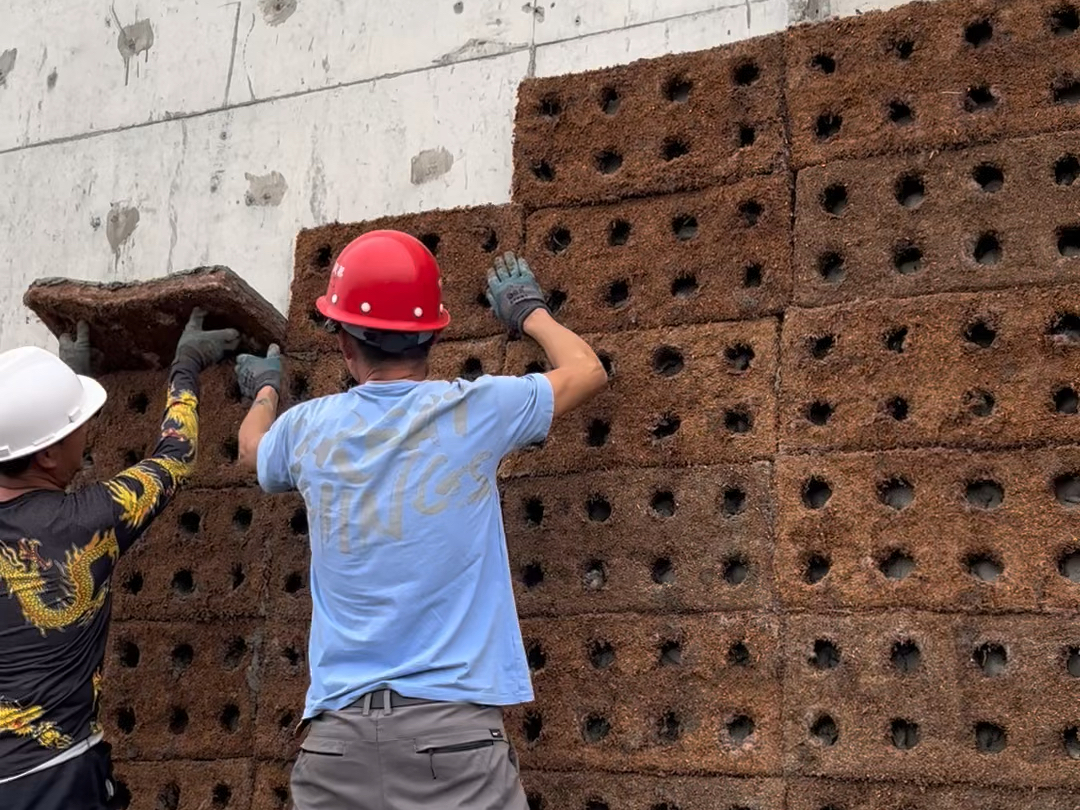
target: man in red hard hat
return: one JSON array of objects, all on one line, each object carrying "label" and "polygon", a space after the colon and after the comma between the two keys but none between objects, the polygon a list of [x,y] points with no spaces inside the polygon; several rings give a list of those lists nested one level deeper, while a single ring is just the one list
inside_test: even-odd
[{"label": "man in red hard hat", "polygon": [[442,302],[440,271],[432,254],[413,236],[378,230],[357,238],[339,255],[318,308],[335,330],[346,367],[358,385],[347,392],[304,402],[275,419],[281,376],[278,357],[240,356],[237,368],[242,391],[256,400],[239,433],[240,462],[257,470],[261,486],[270,493],[298,489],[306,501],[310,526],[312,615],[309,655],[311,682],[303,717],[310,725],[292,774],[293,799],[298,810],[410,810],[414,808],[528,808],[503,724],[501,707],[532,700],[533,693],[516,615],[496,480],[496,468],[507,453],[546,438],[552,419],[596,396],[606,385],[606,373],[591,347],[553,319],[526,262],[509,253],[497,260],[488,280],[493,313],[515,334],[528,335],[542,346],[554,370],[521,378],[485,376],[475,381],[427,381],[428,353],[451,319]]}]

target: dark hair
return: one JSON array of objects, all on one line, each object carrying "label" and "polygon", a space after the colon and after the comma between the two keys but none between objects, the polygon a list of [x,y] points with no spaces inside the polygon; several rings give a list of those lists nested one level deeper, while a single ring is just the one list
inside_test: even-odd
[{"label": "dark hair", "polygon": [[431,349],[436,341],[431,340],[419,345],[410,347],[400,352],[390,352],[359,339],[347,332],[343,334],[351,341],[368,366],[377,367],[391,364],[427,362]]},{"label": "dark hair", "polygon": [[34,454],[30,454],[16,459],[0,462],[0,476],[11,478],[20,476],[28,470],[33,462]]}]

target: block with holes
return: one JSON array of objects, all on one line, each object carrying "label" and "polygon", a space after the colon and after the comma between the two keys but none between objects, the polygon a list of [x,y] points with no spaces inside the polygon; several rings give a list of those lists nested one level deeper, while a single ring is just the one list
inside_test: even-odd
[{"label": "block with holes", "polygon": [[952,740],[957,725],[951,618],[940,615],[914,612],[853,615],[790,615],[786,620],[784,644],[785,765],[793,773],[883,779],[915,779],[926,782],[949,781],[954,751]]},{"label": "block with holes", "polygon": [[519,614],[529,616],[634,610],[661,611],[763,608],[774,603],[772,564],[774,503],[770,481],[771,464],[761,462],[748,465],[697,467],[681,470],[627,470],[570,475],[565,477],[505,479],[502,494],[504,515]]},{"label": "block with holes", "polygon": [[[771,456],[775,448],[775,394],[773,386],[777,363],[777,320],[767,319],[757,321],[694,326],[588,336],[588,340],[609,370],[610,386],[591,404],[556,421],[544,446],[508,458],[502,470],[509,475],[562,473],[625,466],[678,466],[747,460]],[[529,340],[508,344],[505,373],[516,374],[547,369],[541,350]]]},{"label": "block with holes", "polygon": [[277,621],[290,621],[305,626],[310,622],[312,605],[309,584],[310,552],[308,514],[303,500],[298,494],[276,495],[272,499],[284,522],[284,529],[278,528],[268,539],[269,557],[266,602],[267,615]]},{"label": "block with holes", "polygon": [[252,810],[289,810],[292,806],[289,799],[290,785],[289,780],[292,766],[291,762],[260,761],[255,764],[255,780],[253,797],[251,806]]},{"label": "block with holes", "polygon": [[791,810],[823,810],[842,807],[846,810],[908,810],[916,800],[917,806],[926,810],[959,810],[976,807],[992,810],[1071,810],[1075,805],[1075,795],[1065,790],[1045,790],[973,787],[968,785],[938,786],[930,787],[923,784],[882,781],[855,781],[828,779],[789,779],[786,806]]},{"label": "block with holes", "polygon": [[1080,150],[1073,135],[1045,135],[949,152],[925,152],[904,156],[833,162],[799,171],[796,210],[794,299],[810,306],[869,298],[912,296],[925,293],[1027,285],[1037,282],[1075,281],[1080,275]]},{"label": "block with holes", "polygon": [[786,302],[790,288],[790,182],[786,175],[772,175],[704,191],[580,208],[556,208],[537,211],[526,220],[526,253],[560,321],[580,333],[754,317],[779,311]]},{"label": "block with holes", "polygon": [[259,758],[289,760],[296,755],[300,739],[295,733],[303,715],[304,703],[309,677],[307,654],[309,622],[284,622],[275,618],[269,621],[264,630],[264,638],[258,676],[260,686],[255,739],[255,753]]},{"label": "block with holes", "polygon": [[788,450],[865,449],[944,444],[972,447],[1073,441],[1077,434],[1080,406],[1080,286],[1067,286],[1021,290],[942,294],[911,299],[869,302],[814,309],[791,309],[786,315],[782,337],[781,446]]},{"label": "block with holes", "polygon": [[251,754],[255,721],[254,668],[261,639],[257,622],[234,620],[226,624],[169,623],[136,621],[117,622],[111,630],[102,697],[101,720],[117,759],[227,758],[247,756]]},{"label": "block with holes", "polygon": [[649,776],[576,772],[553,773],[526,771],[521,775],[531,810],[552,810],[556,808],[582,808],[586,810],[716,810],[718,797],[723,797],[724,807],[745,807],[760,810],[781,810],[784,806],[784,788],[782,780],[775,778],[682,777],[668,778]]},{"label": "block with holes", "polygon": [[1080,124],[1080,53],[1077,49],[1077,5],[1064,0],[1021,0],[1005,3],[982,0],[949,0],[931,7],[906,5],[881,14],[869,14],[793,30],[788,36],[786,97],[790,119],[793,164],[799,169],[840,158],[944,147],[1072,128]]},{"label": "block with holes", "polygon": [[1080,517],[1080,449],[1070,447],[1005,453],[977,453],[941,450],[819,456],[782,456],[777,463],[778,534],[775,562],[779,594],[787,606],[815,609],[845,607],[907,607],[965,612],[996,611],[1074,610],[1080,597],[1080,543],[1077,539]]},{"label": "block with holes", "polygon": [[297,236],[288,330],[289,352],[336,349],[336,342],[322,327],[323,319],[315,307],[316,299],[325,293],[335,258],[348,243],[366,232],[383,229],[400,230],[417,237],[434,253],[442,271],[445,306],[453,319],[445,334],[448,339],[482,337],[501,334],[504,330],[491,315],[484,297],[487,273],[495,256],[506,251],[520,251],[523,234],[522,215],[516,207],[507,205],[432,211],[388,217],[354,224],[333,224],[303,231]]},{"label": "block with holes", "polygon": [[213,757],[208,760],[174,760],[166,762],[117,762],[115,769],[115,794],[110,806],[122,810],[247,810],[252,806],[252,783],[254,764],[250,759]]},{"label": "block with holes", "polygon": [[781,123],[782,36],[772,36],[736,43],[708,51],[643,60],[629,65],[561,77],[527,80],[519,87],[514,146],[514,201],[531,209],[614,199],[698,188],[780,168],[783,160],[783,131]]}]

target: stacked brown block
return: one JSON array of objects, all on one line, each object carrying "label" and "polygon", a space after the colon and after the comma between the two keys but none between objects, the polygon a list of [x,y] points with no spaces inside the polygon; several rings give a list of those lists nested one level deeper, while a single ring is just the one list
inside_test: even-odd
[{"label": "stacked brown block", "polygon": [[[283,397],[288,406],[353,386],[314,306],[341,249],[358,234],[385,227],[419,236],[439,257],[453,324],[431,359],[435,378],[544,372],[547,362],[530,340],[508,341],[482,301],[486,269],[501,250],[524,251],[545,287],[551,308],[597,350],[609,372],[610,388],[592,404],[558,421],[546,442],[505,460],[500,484],[516,597],[537,701],[507,711],[531,808],[830,810],[1075,809],[1080,781],[1080,393],[1080,106],[1080,6],[1068,0],[946,0],[836,21],[709,51],[523,84],[519,94],[513,205],[421,213],[303,231],[297,240]],[[235,466],[235,430],[244,412],[228,368],[205,375],[202,460],[194,488],[182,495],[118,572],[104,714],[131,807],[288,808],[288,773],[308,677],[306,641],[310,608],[306,509],[298,496],[265,498]],[[130,371],[110,379],[111,402],[93,435],[92,472],[110,472],[144,450],[164,401],[159,378]]]}]

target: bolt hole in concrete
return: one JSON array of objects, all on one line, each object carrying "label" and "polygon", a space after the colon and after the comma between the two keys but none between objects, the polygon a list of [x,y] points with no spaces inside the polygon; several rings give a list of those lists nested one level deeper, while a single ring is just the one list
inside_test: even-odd
[{"label": "bolt hole in concrete", "polygon": [[909,403],[904,397],[893,397],[885,402],[883,406],[885,413],[895,421],[905,421],[909,415]]},{"label": "bolt hole in concrete", "polygon": [[610,643],[605,641],[595,641],[590,644],[588,654],[590,662],[595,669],[605,669],[609,667],[614,663],[615,657],[615,653],[614,649]]},{"label": "bolt hole in concrete", "polygon": [[606,175],[613,174],[619,170],[623,164],[623,159],[620,154],[612,150],[605,150],[598,154],[596,158],[596,167],[599,172]]},{"label": "bolt hole in concrete", "polygon": [[663,585],[672,584],[675,579],[675,574],[673,564],[670,558],[662,557],[655,560],[652,565],[651,572],[651,578],[654,583]]},{"label": "bolt hole in concrete", "polygon": [[992,346],[996,340],[997,332],[984,320],[979,319],[974,321],[968,325],[963,334],[966,341],[984,349]]},{"label": "bolt hole in concrete", "polygon": [[815,132],[816,136],[819,141],[827,141],[838,135],[841,130],[843,121],[842,116],[832,113],[826,113],[819,116],[815,123]]},{"label": "bolt hole in concrete", "polygon": [[965,41],[974,48],[980,48],[989,44],[993,37],[993,27],[990,21],[986,19],[982,19],[968,25],[965,30]]},{"label": "bolt hole in concrete", "polygon": [[587,500],[586,505],[586,512],[590,521],[597,522],[606,522],[610,517],[612,513],[612,508],[609,501],[601,495],[594,495]]},{"label": "bolt hole in concrete", "polygon": [[820,276],[826,283],[837,284],[841,282],[845,276],[844,259],[840,253],[831,251],[821,255],[818,260],[818,272]]},{"label": "bolt hole in concrete", "polygon": [[741,373],[750,369],[753,360],[755,356],[754,350],[749,345],[743,344],[736,344],[725,349],[725,360],[730,368],[737,373]]},{"label": "bolt hole in concrete", "polygon": [[978,86],[969,88],[965,97],[963,106],[965,110],[970,113],[991,111],[997,106],[998,100],[995,94],[991,88],[987,86]]},{"label": "bolt hole in concrete", "polygon": [[545,160],[536,161],[532,166],[532,170],[534,177],[540,181],[545,183],[554,181],[556,177],[555,169]]},{"label": "bolt hole in concrete", "polygon": [[977,750],[982,753],[999,753],[1007,748],[1007,731],[1002,727],[986,721],[976,724],[974,731]]},{"label": "bolt hole in concrete", "polygon": [[746,148],[752,146],[756,140],[756,130],[752,125],[744,124],[739,126],[738,134],[739,148]]},{"label": "bolt hole in concrete", "polygon": [[835,745],[839,738],[839,730],[835,721],[831,716],[824,714],[815,719],[810,728],[810,733],[815,741],[824,746],[829,747]]},{"label": "bolt hole in concrete", "polygon": [[528,526],[533,527],[538,527],[542,524],[544,517],[544,506],[543,501],[539,498],[534,497],[526,500],[524,504],[525,521]]},{"label": "bolt hole in concrete", "polygon": [[678,138],[668,138],[663,142],[661,153],[662,158],[666,161],[671,161],[686,155],[690,152],[690,146],[685,140]]},{"label": "bolt hole in concrete", "polygon": [[121,666],[127,668],[134,668],[138,666],[141,655],[138,645],[129,640],[123,640],[118,646],[118,659]]},{"label": "bolt hole in concrete", "polygon": [[593,419],[588,426],[586,437],[586,444],[590,447],[603,447],[608,441],[610,433],[610,425],[606,420],[600,419]]},{"label": "bolt hole in concrete", "polygon": [[666,518],[672,517],[675,513],[677,506],[674,493],[666,490],[656,492],[653,496],[650,503],[650,507],[654,514]]},{"label": "bolt hole in concrete", "polygon": [[291,572],[286,577],[283,584],[283,589],[286,593],[293,594],[297,593],[305,588],[305,575],[300,572]]},{"label": "bolt hole in concrete", "polygon": [[812,424],[819,426],[824,426],[828,424],[834,412],[833,406],[826,402],[822,401],[815,401],[806,406],[805,411],[805,418]]},{"label": "bolt hole in concrete", "polygon": [[697,236],[698,232],[698,223],[695,216],[688,214],[681,214],[673,218],[672,223],[672,229],[677,239],[681,241],[687,241]]},{"label": "bolt hole in concrete", "polygon": [[624,279],[613,281],[609,286],[605,295],[605,302],[609,307],[616,308],[621,308],[627,303],[630,295],[629,283]]},{"label": "bolt hole in concrete", "polygon": [[828,670],[836,668],[841,663],[841,653],[839,647],[831,641],[826,639],[818,639],[814,641],[812,656],[809,657],[808,662],[813,668],[821,670]]},{"label": "bolt hole in concrete", "polygon": [[967,483],[965,491],[965,499],[970,506],[980,509],[989,510],[998,508],[1004,500],[1004,489],[998,482],[987,479],[981,479]]},{"label": "bolt hole in concrete", "polygon": [[1080,549],[1070,548],[1065,551],[1059,556],[1058,563],[1058,571],[1061,576],[1074,583],[1080,583]]},{"label": "bolt hole in concrete", "polygon": [[663,376],[674,376],[683,370],[684,366],[684,359],[682,353],[676,348],[669,346],[661,346],[654,353],[652,363],[654,372]]},{"label": "bolt hole in concrete", "polygon": [[610,246],[621,246],[627,244],[632,231],[632,227],[630,223],[625,220],[618,219],[611,222],[608,229],[608,241]]},{"label": "bolt hole in concrete", "polygon": [[538,113],[542,118],[551,119],[557,118],[562,113],[562,103],[556,96],[547,96],[539,100]]},{"label": "bolt hole in concrete", "polygon": [[721,506],[722,513],[728,517],[733,517],[738,515],[745,511],[747,498],[746,493],[741,489],[734,487],[730,487],[725,489],[722,495]]},{"label": "bolt hole in concrete", "polygon": [[559,254],[568,249],[572,241],[572,236],[569,230],[564,227],[556,227],[550,232],[548,238],[548,248],[551,253],[555,254]]},{"label": "bolt hole in concrete", "polygon": [[161,789],[158,794],[156,802],[156,810],[177,810],[180,801],[181,793],[180,788],[174,783],[170,783]]},{"label": "bolt hole in concrete", "polygon": [[141,392],[132,395],[128,401],[128,407],[130,410],[140,414],[145,414],[149,406],[149,398],[146,393]]},{"label": "bolt hole in concrete", "polygon": [[681,425],[681,421],[678,416],[669,414],[663,416],[657,421],[653,427],[652,432],[654,439],[660,440],[668,438],[677,433]]},{"label": "bolt hole in concrete", "polygon": [[756,288],[762,286],[763,269],[760,264],[753,263],[744,268],[743,279],[743,288]]},{"label": "bolt hole in concrete", "polygon": [[994,410],[996,402],[992,394],[985,391],[976,390],[965,393],[965,402],[966,406],[972,415],[981,418],[985,418],[991,416]]},{"label": "bolt hole in concrete", "polygon": [[916,208],[924,201],[926,194],[924,182],[920,176],[912,174],[903,176],[896,181],[895,196],[898,203],[905,208],[912,209]]},{"label": "bolt hole in concrete", "polygon": [[128,707],[121,707],[116,714],[116,720],[117,726],[122,733],[129,734],[134,731],[136,724],[136,716],[134,710]]},{"label": "bolt hole in concrete", "polygon": [[1054,392],[1054,410],[1061,414],[1070,415],[1075,414],[1080,407],[1080,399],[1073,388],[1067,386]]},{"label": "bolt hole in concrete", "polygon": [[897,246],[894,250],[894,266],[897,272],[903,275],[911,275],[919,272],[922,268],[922,263],[923,255],[920,249],[914,245],[907,244]]},{"label": "bolt hole in concrete", "polygon": [[1064,257],[1071,258],[1075,258],[1080,257],[1080,226],[1071,226],[1058,229],[1058,240],[1057,245],[1059,253]]},{"label": "bolt hole in concrete", "polygon": [[1055,497],[1060,504],[1067,507],[1075,507],[1080,505],[1080,475],[1074,473],[1070,473],[1055,478],[1053,485]]},{"label": "bolt hole in concrete", "polygon": [[908,126],[915,123],[915,114],[912,108],[906,102],[896,100],[890,103],[888,113],[888,117],[891,122],[898,126]]},{"label": "bolt hole in concrete", "polygon": [[1080,159],[1072,155],[1066,155],[1061,158],[1055,163],[1054,174],[1056,184],[1064,186],[1070,186],[1074,184],[1080,176]]},{"label": "bolt hole in concrete", "polygon": [[811,509],[815,510],[823,508],[832,497],[832,490],[830,485],[826,480],[816,477],[812,477],[805,482],[802,488],[802,501],[805,507]]},{"label": "bolt hole in concrete", "polygon": [[201,522],[201,518],[199,514],[193,511],[186,511],[179,517],[179,525],[182,530],[188,534],[193,535],[199,532]]},{"label": "bolt hole in concrete", "polygon": [[618,110],[620,106],[620,97],[618,91],[612,87],[606,87],[601,91],[600,100],[600,107],[604,114],[609,115],[614,115]]},{"label": "bolt hole in concrete", "polygon": [[607,737],[610,732],[611,728],[609,721],[601,715],[592,715],[587,717],[583,725],[583,736],[586,742],[592,744],[598,743]]},{"label": "bolt hole in concrete", "polygon": [[901,640],[894,643],[890,655],[890,660],[895,669],[902,673],[912,673],[921,665],[921,652],[916,642],[912,640]]},{"label": "bolt hole in concrete", "polygon": [[660,666],[681,666],[682,662],[682,654],[680,641],[675,640],[665,640],[660,644],[659,659]]},{"label": "bolt hole in concrete", "polygon": [[539,641],[532,640],[526,644],[527,659],[530,670],[535,671],[543,669],[546,665],[546,655]]},{"label": "bolt hole in concrete", "polygon": [[727,652],[727,661],[730,666],[748,667],[751,663],[751,655],[749,650],[745,643],[741,641],[731,643]]},{"label": "bolt hole in concrete", "polygon": [[681,735],[682,727],[681,721],[676,713],[669,711],[664,714],[659,720],[657,726],[657,735],[661,744],[670,744],[676,742]]},{"label": "bolt hole in concrete", "polygon": [[684,103],[688,102],[693,85],[692,81],[684,76],[675,76],[669,80],[665,86],[664,91],[666,98],[670,101],[678,103]]},{"label": "bolt hole in concrete", "polygon": [[168,727],[170,732],[174,734],[181,734],[185,732],[189,723],[189,718],[187,712],[183,708],[175,707],[171,710]]},{"label": "bolt hole in concrete", "polygon": [[171,653],[171,663],[174,670],[179,673],[187,669],[192,663],[194,656],[194,649],[190,644],[182,643],[175,646]]},{"label": "bolt hole in concrete", "polygon": [[915,49],[915,44],[912,40],[906,39],[901,39],[893,42],[891,48],[892,53],[899,59],[905,61],[911,58]]},{"label": "bolt hole in concrete", "polygon": [[987,642],[975,648],[972,654],[972,662],[988,677],[996,677],[1001,675],[1005,672],[1007,664],[1007,653],[1005,647],[999,644]]},{"label": "bolt hole in concrete", "polygon": [[592,559],[585,564],[584,571],[582,575],[582,582],[585,589],[591,591],[598,591],[603,589],[606,584],[607,576],[606,567],[602,560]]},{"label": "bolt hole in concrete", "polygon": [[902,510],[910,506],[914,499],[914,486],[904,478],[896,477],[880,483],[878,487],[878,498],[881,503],[897,511]]},{"label": "bolt hole in concrete", "polygon": [[1053,97],[1056,104],[1075,105],[1080,104],[1080,81],[1072,76],[1062,76],[1055,80],[1052,86]]},{"label": "bolt hole in concrete", "polygon": [[879,562],[879,569],[886,578],[893,581],[900,581],[911,575],[916,570],[916,562],[910,555],[901,550],[893,550]]},{"label": "bolt hole in concrete", "polygon": [[1002,258],[1003,250],[1000,242],[997,236],[991,233],[987,233],[979,236],[973,249],[973,257],[977,264],[985,266],[991,266],[999,264]]},{"label": "bolt hole in concrete", "polygon": [[470,381],[475,381],[484,374],[482,362],[479,358],[471,357],[465,360],[462,367],[460,376],[464,379]]},{"label": "bolt hole in concrete", "polygon": [[835,60],[831,55],[824,53],[819,53],[812,57],[810,63],[811,68],[819,71],[824,74],[828,75],[834,73],[836,69],[836,64]]},{"label": "bolt hole in concrete", "polygon": [[833,184],[824,189],[821,195],[821,205],[830,215],[839,216],[846,210],[848,203],[848,196],[846,187],[842,184]]},{"label": "bolt hole in concrete", "polygon": [[724,427],[728,432],[736,434],[746,434],[752,431],[754,423],[753,415],[749,411],[744,408],[736,408],[725,411],[724,418]]},{"label": "bolt hole in concrete", "polygon": [[534,743],[538,741],[542,733],[543,725],[543,721],[541,716],[538,712],[528,711],[523,720],[523,730],[527,743]]},{"label": "bolt hole in concrete", "polygon": [[681,299],[688,299],[694,296],[698,289],[698,283],[695,275],[691,274],[687,274],[678,276],[671,284],[671,295],[676,298]]},{"label": "bolt hole in concrete", "polygon": [[754,227],[759,221],[764,211],[763,206],[755,200],[748,200],[740,204],[738,210],[739,215],[745,227]]},{"label": "bolt hole in concrete", "polygon": [[912,749],[918,745],[921,738],[919,726],[916,722],[904,719],[894,719],[890,725],[890,739],[894,747],[900,750],[908,750]]},{"label": "bolt hole in concrete", "polygon": [[171,585],[173,592],[181,596],[187,596],[192,594],[195,590],[195,586],[192,571],[184,569],[176,572],[172,579]]},{"label": "bolt hole in concrete", "polygon": [[823,336],[813,337],[809,339],[809,352],[813,358],[819,360],[823,359],[831,352],[835,345],[836,339],[834,335],[825,335]]},{"label": "bolt hole in concrete", "polygon": [[727,736],[732,746],[736,747],[740,747],[746,744],[754,733],[755,729],[755,724],[752,718],[747,715],[738,715],[729,720],[726,726]]},{"label": "bolt hole in concrete", "polygon": [[232,797],[232,792],[228,785],[220,783],[213,788],[212,795],[212,803],[215,808],[223,808],[228,806]]},{"label": "bolt hole in concrete", "polygon": [[234,637],[228,641],[223,658],[223,663],[226,669],[234,669],[240,664],[247,652],[248,648],[247,642],[242,637]]},{"label": "bolt hole in concrete", "polygon": [[819,583],[827,577],[831,569],[831,561],[828,556],[820,554],[813,554],[807,558],[804,571],[804,579],[807,584],[813,585]]},{"label": "bolt hole in concrete", "polygon": [[1004,568],[1000,561],[986,553],[975,553],[966,558],[964,564],[970,574],[980,581],[989,583],[995,581],[1002,575]]},{"label": "bolt hole in concrete", "polygon": [[724,582],[730,586],[738,586],[742,584],[748,579],[750,572],[750,567],[747,561],[740,557],[732,557],[724,561],[723,574]]}]

